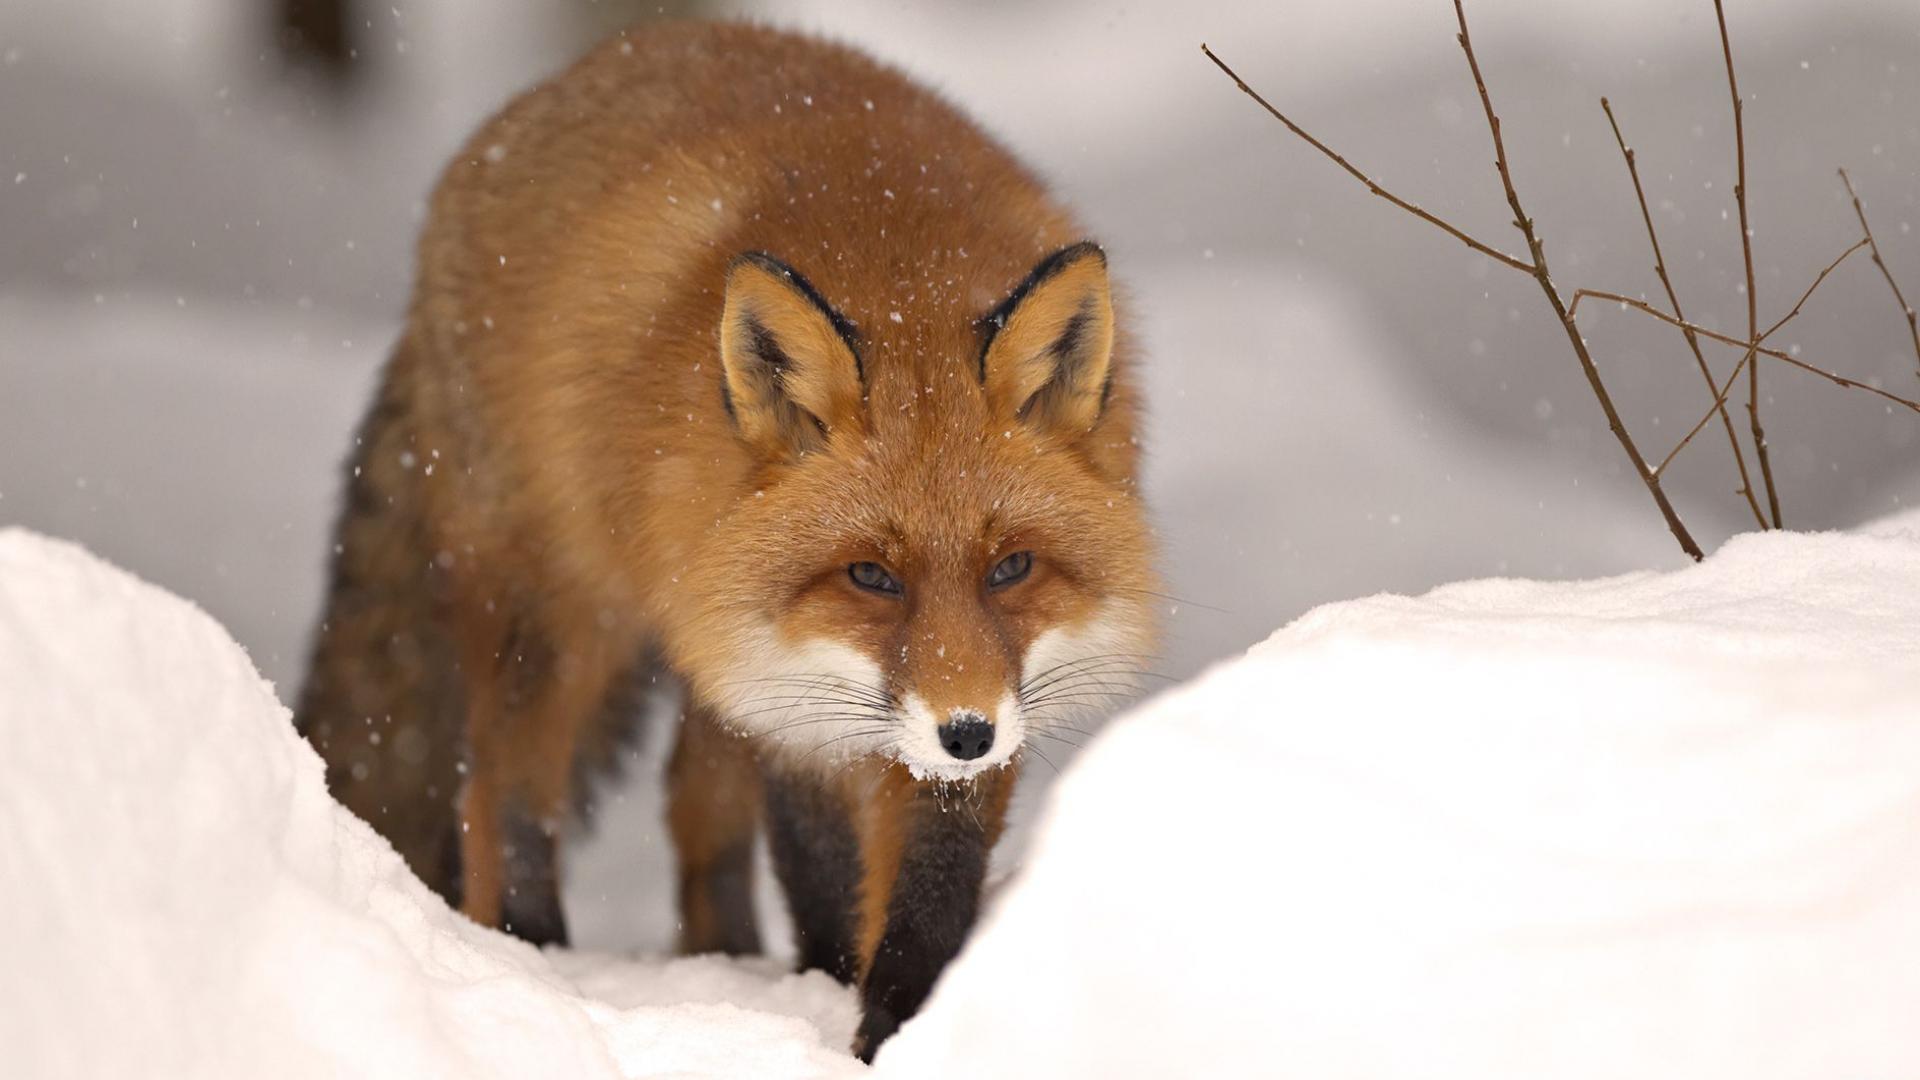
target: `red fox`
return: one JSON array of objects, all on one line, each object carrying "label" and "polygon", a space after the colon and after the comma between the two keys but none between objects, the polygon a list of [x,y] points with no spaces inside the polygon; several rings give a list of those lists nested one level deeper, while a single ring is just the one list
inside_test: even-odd
[{"label": "red fox", "polygon": [[971,927],[1015,776],[1030,747],[1125,692],[1156,636],[1151,539],[1136,484],[1138,389],[1104,254],[1022,166],[940,98],[850,48],[757,27],[689,23],[629,31],[492,118],[447,168],[431,201],[408,318],[351,456],[327,602],[296,721],[328,762],[331,790],[388,837],[423,879],[474,919],[542,944],[565,942],[555,839],[634,710],[630,690],[665,675],[683,687],[685,710],[669,769],[669,828],[677,850],[683,951],[757,952],[750,856],[761,821],[795,922],[801,962],[857,986],[864,1012],[854,1050],[866,1057],[918,1008]]}]

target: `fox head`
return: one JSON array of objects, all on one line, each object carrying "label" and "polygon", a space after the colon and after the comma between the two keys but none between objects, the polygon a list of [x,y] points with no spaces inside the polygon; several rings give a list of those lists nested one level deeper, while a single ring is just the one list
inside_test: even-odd
[{"label": "fox head", "polygon": [[706,648],[686,666],[695,691],[736,728],[787,758],[829,764],[865,754],[892,757],[923,778],[958,780],[1013,761],[1030,739],[1073,731],[1073,718],[1128,694],[1153,636],[1150,539],[1135,487],[1131,389],[1115,356],[1118,333],[1103,251],[1083,242],[1048,256],[986,312],[953,298],[854,326],[803,277],[773,255],[751,252],[732,261],[725,285],[717,348],[727,413],[752,464],[748,489],[716,521],[711,545],[691,565]]}]

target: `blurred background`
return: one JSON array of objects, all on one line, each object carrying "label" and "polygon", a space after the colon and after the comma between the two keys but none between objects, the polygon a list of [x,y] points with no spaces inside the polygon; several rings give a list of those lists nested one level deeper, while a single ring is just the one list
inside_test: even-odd
[{"label": "blurred background", "polygon": [[[1535,284],[1375,199],[1244,98],[1198,51],[1204,40],[1272,100],[1387,186],[1505,249],[1520,252],[1445,0],[1172,3],[824,0],[652,4],[580,0],[10,0],[0,8],[0,521],[70,538],[199,603],[223,621],[290,701],[317,606],[340,461],[405,305],[425,196],[447,155],[484,116],[615,28],[664,16],[746,16],[851,40],[942,89],[1046,175],[1108,248],[1147,346],[1149,487],[1173,595],[1164,674],[1182,678],[1245,647],[1319,602],[1485,575],[1585,576],[1682,565],[1683,558],[1620,454]],[[1711,328],[1745,332],[1729,108],[1711,0],[1473,0],[1468,11],[1521,189],[1561,282],[1661,298],[1631,187],[1597,100],[1608,94],[1639,159],[1672,274],[1689,315]],[[1729,17],[1747,108],[1751,200],[1760,318],[1770,324],[1859,232],[1834,168],[1851,169],[1892,270],[1920,296],[1920,7],[1907,0],[1731,0]],[[1920,500],[1920,417],[1772,363],[1762,368],[1763,407],[1788,526],[1841,529]],[[672,933],[654,768],[667,736],[656,729],[569,876],[576,939],[593,946],[665,949]],[[1594,355],[1643,451],[1658,460],[1710,400],[1679,336],[1630,311],[1582,309]],[[1913,396],[1920,367],[1899,311],[1868,259],[1855,256],[1775,343],[1855,378]],[[1751,523],[1718,424],[1702,432],[1666,479],[1680,511],[1707,550]],[[1051,777],[1034,770],[1019,803],[1029,818]],[[999,862],[1017,867],[1024,832],[1016,829]],[[1707,346],[1722,377],[1739,357]]]}]

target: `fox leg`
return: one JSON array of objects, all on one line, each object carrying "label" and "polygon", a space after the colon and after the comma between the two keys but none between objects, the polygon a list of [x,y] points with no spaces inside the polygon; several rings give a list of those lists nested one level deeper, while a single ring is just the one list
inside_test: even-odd
[{"label": "fox leg", "polygon": [[574,756],[581,732],[605,698],[615,669],[609,644],[588,635],[559,645],[524,619],[483,621],[466,627],[463,667],[468,687],[468,773],[461,799],[462,910],[478,923],[498,927],[538,945],[567,943],[568,937],[559,895],[560,882],[557,835],[571,808]]},{"label": "fox leg", "polygon": [[504,754],[500,736],[505,719],[497,673],[507,637],[506,622],[491,603],[456,604],[451,626],[459,648],[459,672],[464,689],[466,757],[461,768],[463,777],[456,802],[460,873],[460,910],[474,921],[488,927],[499,927],[506,871],[501,825]]},{"label": "fox leg", "polygon": [[801,970],[820,969],[846,984],[856,981],[858,953],[855,931],[855,900],[862,872],[855,824],[839,791],[822,784],[817,777],[789,774],[770,768],[765,774],[768,833],[773,862],[792,916]]},{"label": "fox leg", "polygon": [[499,926],[505,873],[500,833],[497,785],[490,776],[483,776],[478,763],[484,756],[476,747],[472,754],[475,764],[470,764],[457,801],[461,876],[461,911],[476,923],[492,927]]},{"label": "fox leg", "polygon": [[962,786],[945,788],[914,782],[897,766],[890,769],[867,804],[871,816],[863,840],[866,874],[861,896],[862,1020],[854,1041],[854,1053],[869,1063],[879,1045],[920,1009],[940,973],[960,950],[976,919],[991,848],[1001,833],[1015,776],[1012,766],[985,774]]},{"label": "fox leg", "polygon": [[758,954],[762,949],[753,903],[753,843],[761,799],[759,771],[747,741],[724,729],[706,709],[690,706],[682,720],[668,769],[668,822],[678,861],[679,953],[720,952],[733,955]]},{"label": "fox leg", "polygon": [[[470,741],[470,764],[459,802],[460,852],[462,871],[461,910],[476,923],[505,930],[537,945],[566,944],[567,934],[558,894],[558,861],[553,826],[535,813],[526,794],[524,779],[510,765],[511,757],[499,733],[476,733]],[[483,718],[475,717],[474,729],[491,727]]]},{"label": "fox leg", "polygon": [[533,814],[522,800],[514,800],[505,807],[500,834],[504,874],[502,879],[500,929],[538,946],[568,944],[568,934],[559,895],[560,882],[556,823]]}]

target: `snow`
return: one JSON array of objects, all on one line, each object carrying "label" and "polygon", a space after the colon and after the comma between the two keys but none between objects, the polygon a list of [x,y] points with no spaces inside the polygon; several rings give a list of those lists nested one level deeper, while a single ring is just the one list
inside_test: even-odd
[{"label": "snow", "polygon": [[896,1076],[1136,1076],[1269,1074],[1362,1077],[1894,1077],[1920,1074],[1920,921],[1920,514],[1909,514],[1860,535],[1745,535],[1696,568],[1564,584],[1491,579],[1446,587],[1418,598],[1384,596],[1321,607],[1209,675],[1118,721],[1055,787],[1029,862],[916,1020],[880,1053],[879,1071]]},{"label": "snow", "polygon": [[286,712],[240,648],[205,613],[70,546],[15,529],[0,532],[0,893],[8,916],[0,924],[0,1042],[7,1076],[392,1076],[396,1077],[845,1076],[860,1070],[843,1052],[857,1019],[851,995],[825,976],[711,959],[635,962],[588,956],[554,956],[464,921],[415,880],[385,841],[326,796],[319,759],[294,735]]},{"label": "snow", "polygon": [[[975,939],[875,1065],[883,1077],[1231,1075],[1247,1070],[1340,1076],[1912,1076],[1920,1064],[1909,1026],[1920,1000],[1920,681],[1920,513],[1852,533],[1741,536],[1697,568],[1581,582],[1480,581],[1318,607],[1247,654],[1119,719],[1055,786],[1025,869],[995,897]],[[384,841],[325,796],[320,767],[243,651],[204,612],[61,541],[0,530],[0,785],[0,1036],[8,1076],[852,1076],[863,1070],[841,1051],[856,1021],[853,996],[820,974],[792,975],[774,961],[636,960],[534,949],[457,917],[410,875]]]},{"label": "snow", "polygon": [[[1607,1010],[1628,995],[1693,1027],[1728,991],[1685,998],[1624,905],[1615,914],[1640,979],[1610,991],[1595,957],[1553,954],[1569,986],[1497,950],[1473,996],[1442,977],[1481,956],[1499,917],[1602,918],[1601,902],[1688,888],[1663,854],[1631,897],[1618,851],[1704,844],[1688,791],[1720,797],[1757,853],[1789,808],[1869,796],[1845,750],[1894,731],[1911,676],[1908,560],[1788,581],[1809,551],[1881,551],[1858,536],[1741,540],[1701,570],[1582,584],[1487,583],[1323,607],[1205,684],[1134,714],[1069,774],[1029,861],[1033,803],[1053,777],[1029,773],[994,872],[1021,874],[936,1004],[880,1061],[886,1072],[1134,1073],[1246,1072],[1248,1057],[1314,1066],[1291,1016],[1311,1015],[1348,1075],[1429,1048],[1401,1073],[1484,1065],[1494,985],[1525,985],[1529,1002],[1593,1004],[1622,1031],[1563,1073],[1672,1050],[1641,1073],[1680,1072],[1678,1044]],[[1277,27],[1268,4],[1003,6],[728,2],[728,6],[865,44],[938,85],[1044,172],[1114,254],[1145,339],[1148,487],[1175,604],[1163,671],[1182,678],[1325,601],[1493,574],[1554,578],[1679,565],[1678,553],[1624,468],[1536,296],[1374,200],[1275,128],[1197,54],[1200,39],[1369,170],[1489,237],[1504,229],[1445,7],[1380,0],[1294,11]],[[429,0],[375,13],[365,100],[340,110],[272,76],[252,14],[208,0],[84,0],[1,11],[0,97],[58,105],[0,112],[0,435],[0,520],[66,536],[207,608],[289,695],[315,618],[340,460],[397,324],[428,183],[480,116],[576,50],[567,22],[523,4]],[[837,1067],[854,1009],[847,994],[764,966],[537,954],[454,920],[396,871],[383,846],[317,800],[307,756],[231,644],[168,642],[184,608],[16,532],[0,550],[0,908],[1,1075],[361,1072],[354,1039],[392,1069],[481,1075],[536,1059],[539,1071],[783,1074]],[[1720,205],[1730,173],[1712,13],[1639,0],[1604,10],[1473,0],[1474,29],[1558,267],[1582,282],[1654,289],[1636,219],[1613,151],[1593,101],[1608,92],[1674,200],[1654,193],[1689,311],[1710,323],[1742,318]],[[1920,8],[1902,0],[1848,0],[1841,10],[1759,0],[1734,13],[1763,218],[1762,301],[1790,296],[1847,237],[1831,166],[1852,163],[1884,241],[1914,212],[1911,42]],[[1912,419],[1782,373],[1771,436],[1791,523],[1844,524],[1920,500]],[[569,860],[565,899],[578,942],[659,952],[672,940],[671,882],[657,777],[671,733],[655,729]],[[1739,1046],[1885,1049],[1883,1019],[1914,994],[1813,926],[1766,965],[1749,919],[1719,945],[1779,1002],[1789,946],[1821,951],[1802,1018],[1757,1024]],[[1698,388],[1665,332],[1598,309],[1588,330],[1644,450],[1660,450],[1697,412]],[[1796,325],[1808,352],[1865,379],[1911,385],[1905,329],[1867,263],[1853,264]],[[1744,526],[1720,448],[1701,439],[1666,479],[1705,542]],[[1752,759],[1700,758],[1697,789],[1672,781],[1655,731],[1601,727],[1604,705],[1649,723],[1685,705],[1678,755],[1754,734]],[[1375,900],[1373,938],[1342,888],[1362,876],[1436,899],[1433,913]],[[1832,715],[1791,777],[1763,776],[1786,726]],[[1427,808],[1356,807],[1311,756]],[[1877,906],[1840,915],[1881,924],[1885,964],[1912,969],[1910,944]],[[1771,875],[1744,892],[1702,858],[1698,887],[1770,904]],[[1590,910],[1555,907],[1580,879],[1563,855],[1598,875]],[[1622,817],[1633,806],[1678,821],[1673,835]],[[1868,898],[1906,886],[1901,866],[1861,887]],[[1528,777],[1565,803],[1541,808],[1514,785]],[[1282,996],[1297,969],[1324,1002]],[[1618,845],[1589,858],[1576,825]],[[40,664],[61,639],[86,662]],[[1574,1045],[1556,1012],[1540,1037]],[[1904,282],[1915,250],[1887,249]],[[1751,1074],[1794,1072],[1784,1053]]]}]

